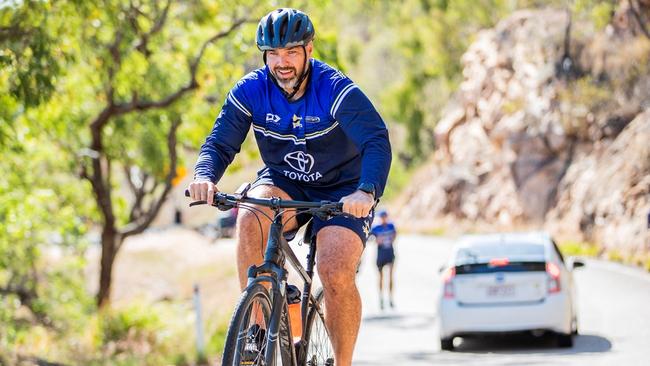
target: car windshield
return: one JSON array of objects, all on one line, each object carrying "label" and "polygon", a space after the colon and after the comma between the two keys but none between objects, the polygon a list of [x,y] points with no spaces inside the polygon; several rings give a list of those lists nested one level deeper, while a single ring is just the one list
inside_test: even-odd
[{"label": "car windshield", "polygon": [[487,263],[496,258],[508,259],[509,262],[520,262],[541,261],[545,260],[543,245],[538,244],[520,243],[492,243],[488,244],[477,244],[459,248],[456,258],[455,265],[459,265],[479,263]]}]

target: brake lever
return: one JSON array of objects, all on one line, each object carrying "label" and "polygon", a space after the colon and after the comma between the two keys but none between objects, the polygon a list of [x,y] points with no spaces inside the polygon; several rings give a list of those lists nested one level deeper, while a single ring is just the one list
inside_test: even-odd
[{"label": "brake lever", "polygon": [[328,206],[324,210],[323,208],[319,209],[313,209],[307,210],[310,214],[324,221],[336,216],[340,215],[344,215],[342,208],[342,204],[337,202],[332,202],[322,201],[320,202]]},{"label": "brake lever", "polygon": [[216,207],[221,211],[227,211],[236,207],[236,205],[231,203],[225,204],[220,203],[216,203],[212,205]]}]

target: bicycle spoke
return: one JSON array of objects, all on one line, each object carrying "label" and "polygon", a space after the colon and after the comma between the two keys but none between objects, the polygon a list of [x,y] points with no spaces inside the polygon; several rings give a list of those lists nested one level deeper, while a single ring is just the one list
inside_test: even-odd
[{"label": "bicycle spoke", "polygon": [[[311,308],[311,313],[308,319],[310,323],[308,327],[307,349],[306,366],[330,366],[334,365],[334,353],[327,329],[324,322],[324,318],[317,312],[315,308]],[[322,300],[322,293],[320,293],[316,296],[321,307],[324,311],[324,303]]]}]

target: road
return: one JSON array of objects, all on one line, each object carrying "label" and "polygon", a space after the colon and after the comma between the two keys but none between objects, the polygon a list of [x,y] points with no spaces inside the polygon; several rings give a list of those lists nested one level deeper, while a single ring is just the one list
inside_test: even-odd
[{"label": "road", "polygon": [[574,347],[569,349],[556,348],[551,338],[514,337],[464,341],[452,352],[440,350],[436,326],[435,295],[439,288],[438,270],[450,252],[451,240],[421,236],[401,236],[397,244],[395,309],[383,311],[379,308],[377,284],[378,277],[374,261],[377,249],[370,244],[365,252],[357,281],[363,301],[363,320],[353,362],[354,366],[407,365],[589,365],[648,365],[650,352],[650,275],[640,270],[602,261],[589,260],[584,268],[577,269],[574,275],[576,281],[580,335],[576,337]]}]

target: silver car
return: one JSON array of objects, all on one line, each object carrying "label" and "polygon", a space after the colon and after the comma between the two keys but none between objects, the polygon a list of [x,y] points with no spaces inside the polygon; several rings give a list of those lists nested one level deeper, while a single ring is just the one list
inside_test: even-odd
[{"label": "silver car", "polygon": [[579,331],[576,311],[572,270],[585,264],[577,259],[565,261],[557,246],[548,234],[539,232],[529,233],[508,233],[464,236],[454,247],[452,256],[445,267],[441,268],[441,288],[438,305],[440,343],[442,350],[453,350],[455,337],[530,331],[537,335],[550,332],[556,336],[558,347],[573,347],[573,335]]}]

